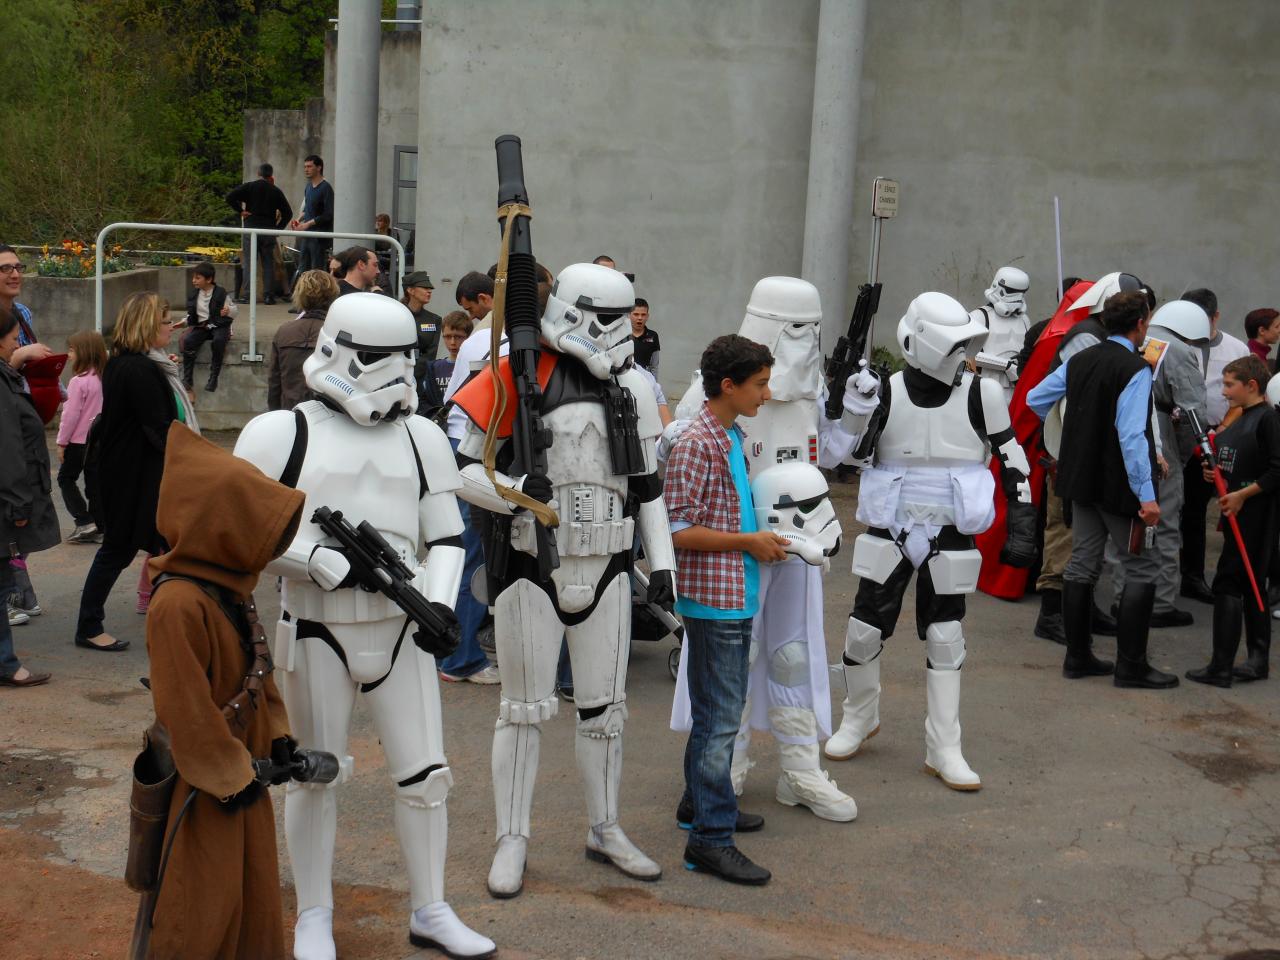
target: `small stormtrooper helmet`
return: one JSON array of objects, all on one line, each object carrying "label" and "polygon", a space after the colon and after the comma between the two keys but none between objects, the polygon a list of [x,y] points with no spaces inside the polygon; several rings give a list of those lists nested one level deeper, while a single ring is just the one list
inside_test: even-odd
[{"label": "small stormtrooper helmet", "polygon": [[387,296],[360,292],[339,297],[329,308],[313,353],[305,362],[303,368],[305,381],[310,389],[346,413],[356,424],[371,425],[411,415],[417,408],[417,392],[414,385],[414,357],[417,345],[417,328],[412,315],[406,306]]},{"label": "small stormtrooper helmet", "polygon": [[773,466],[765,470],[751,482],[758,530],[770,530],[787,541],[786,552],[798,556],[811,565],[819,566],[838,551],[841,535],[841,528],[830,498],[828,485],[820,470],[811,464],[795,462]]},{"label": "small stormtrooper helmet", "polygon": [[816,397],[821,378],[821,362],[819,336],[822,314],[819,293],[814,285],[802,279],[790,277],[766,277],[757,282],[753,289],[739,335],[768,347],[774,358],[769,385],[773,400],[781,401]]},{"label": "small stormtrooper helmet", "polygon": [[1020,269],[1010,266],[1005,266],[996,271],[991,286],[984,292],[987,300],[998,316],[1007,318],[1026,313],[1026,300],[1025,295],[1030,285],[1029,276]]},{"label": "small stormtrooper helmet", "polygon": [[1150,322],[1152,326],[1158,326],[1170,330],[1186,341],[1191,342],[1208,341],[1211,336],[1211,326],[1209,317],[1199,305],[1187,300],[1175,300],[1162,305],[1153,315]]},{"label": "small stormtrooper helmet", "polygon": [[624,274],[610,268],[595,264],[574,264],[562,269],[549,295],[541,324],[542,338],[556,351],[582,360],[593,375],[604,381],[624,369],[633,352],[629,315],[635,303],[634,288]]},{"label": "small stormtrooper helmet", "polygon": [[973,319],[960,303],[948,295],[937,292],[925,292],[916,297],[909,305],[897,328],[898,345],[907,364],[944,383],[951,385],[959,385],[967,355],[977,353],[986,342],[988,331],[983,323]]}]

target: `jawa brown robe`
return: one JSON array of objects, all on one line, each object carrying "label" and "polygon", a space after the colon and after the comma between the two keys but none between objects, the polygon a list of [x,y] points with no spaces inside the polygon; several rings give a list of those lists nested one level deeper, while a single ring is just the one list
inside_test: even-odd
[{"label": "jawa brown robe", "polygon": [[[215,601],[192,582],[177,580],[156,590],[147,617],[146,631],[156,718],[169,729],[178,776],[169,816],[168,832],[192,789],[201,790],[179,826],[157,902],[149,956],[160,959],[247,958],[270,960],[285,956],[282,911],[273,812],[266,790],[250,807],[228,811],[218,801],[243,789],[252,779],[251,757],[269,757],[272,739],[288,735],[287,713],[271,678],[247,729],[232,730],[220,709],[240,691],[250,661],[238,632]],[[169,431],[157,513],[157,529],[173,549],[149,562],[153,577],[163,573],[194,576],[218,584],[242,599],[252,592],[263,567],[282,552],[296,534],[305,495],[266,478],[256,467],[222,450],[175,422]]]}]

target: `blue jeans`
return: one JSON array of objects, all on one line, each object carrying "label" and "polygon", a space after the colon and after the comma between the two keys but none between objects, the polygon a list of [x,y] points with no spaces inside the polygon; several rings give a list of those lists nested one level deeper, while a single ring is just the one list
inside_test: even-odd
[{"label": "blue jeans", "polygon": [[[12,677],[22,666],[16,655],[13,640],[12,629],[8,623],[7,608],[4,615],[0,620],[0,677]],[[0,564],[0,594],[7,602],[15,586],[12,568],[7,561]]]},{"label": "blue jeans", "polygon": [[684,756],[685,791],[683,800],[693,804],[694,816],[690,843],[711,846],[732,846],[738,810],[730,774],[734,744],[744,709],[747,690],[752,619],[715,620],[684,616],[688,688],[691,705],[692,725]]},{"label": "blue jeans", "polygon": [[[455,610],[461,629],[461,638],[457,650],[438,664],[440,670],[452,676],[463,677],[471,676],[488,666],[488,659],[477,640],[477,632],[486,614],[486,606],[474,598],[471,589],[471,582],[475,572],[483,563],[483,552],[479,526],[472,521],[468,504],[459,500],[459,507],[464,524],[462,538],[466,556],[461,586]],[[457,441],[451,439],[450,443],[456,451]]]}]

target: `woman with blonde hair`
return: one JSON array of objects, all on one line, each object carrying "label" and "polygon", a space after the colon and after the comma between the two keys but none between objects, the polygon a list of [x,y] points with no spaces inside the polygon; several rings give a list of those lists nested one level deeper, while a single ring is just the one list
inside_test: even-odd
[{"label": "woman with blonde hair", "polygon": [[194,407],[182,383],[178,367],[166,351],[174,330],[167,303],[153,293],[132,293],[121,306],[112,337],[111,355],[102,376],[103,408],[89,439],[88,459],[92,473],[90,501],[104,535],[83,587],[74,644],[97,651],[124,651],[129,645],[104,632],[104,604],[121,572],[131,564],[139,550],[156,555],[168,549],[156,529],[155,520],[168,426],[175,418],[199,433]]},{"label": "woman with blonde hair", "polygon": [[322,270],[308,270],[299,277],[293,290],[293,304],[300,314],[280,327],[273,340],[269,369],[268,410],[291,409],[298,403],[307,398],[308,392],[302,370],[304,362],[313,353],[318,333],[324,322],[329,306],[339,295],[339,287],[333,276]]}]

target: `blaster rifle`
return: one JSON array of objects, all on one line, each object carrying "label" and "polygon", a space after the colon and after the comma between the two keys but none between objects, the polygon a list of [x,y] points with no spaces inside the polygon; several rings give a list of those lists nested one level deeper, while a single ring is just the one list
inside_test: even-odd
[{"label": "blaster rifle", "polygon": [[[1185,415],[1194,434],[1203,463],[1211,469],[1215,488],[1220,498],[1227,495],[1228,489],[1217,460],[1214,442],[1208,431],[1194,410],[1183,410]],[[1254,572],[1245,546],[1236,515],[1232,514],[1225,517],[1234,538],[1260,612],[1266,613],[1267,609],[1261,596]]]},{"label": "blaster rifle", "polygon": [[[825,372],[828,380],[825,413],[828,420],[839,420],[843,413],[843,401],[847,379],[858,371],[861,361],[867,353],[869,335],[873,318],[877,312],[882,286],[880,282],[864,284],[860,286],[847,333],[839,338],[832,354],[827,361]],[[885,376],[885,371],[875,370],[881,377]]]},{"label": "blaster rifle", "polygon": [[368,521],[363,521],[355,528],[340,512],[321,505],[315,511],[311,519],[325,534],[338,542],[351,566],[353,577],[364,589],[384,595],[403,611],[417,626],[415,641],[420,648],[439,658],[447,657],[455,651],[460,641],[460,627],[453,611],[443,604],[431,602],[413,586],[414,574],[396,551]]},{"label": "blaster rifle", "polygon": [[[495,290],[495,334],[498,323],[503,324],[508,338],[509,362],[515,387],[516,405],[512,436],[514,468],[529,478],[547,481],[547,451],[552,442],[551,432],[541,418],[542,393],[537,374],[540,351],[540,319],[537,265],[531,246],[529,203],[524,179],[520,138],[506,134],[495,141],[499,185],[498,196],[499,222],[503,245],[500,250],[498,275],[500,282]],[[500,489],[500,496],[529,510],[534,515],[539,575],[545,582],[560,564],[552,528],[559,524],[558,516],[548,505],[533,502],[514,491]],[[506,406],[505,390],[498,379],[500,406]],[[492,468],[487,442],[485,467]]]}]

